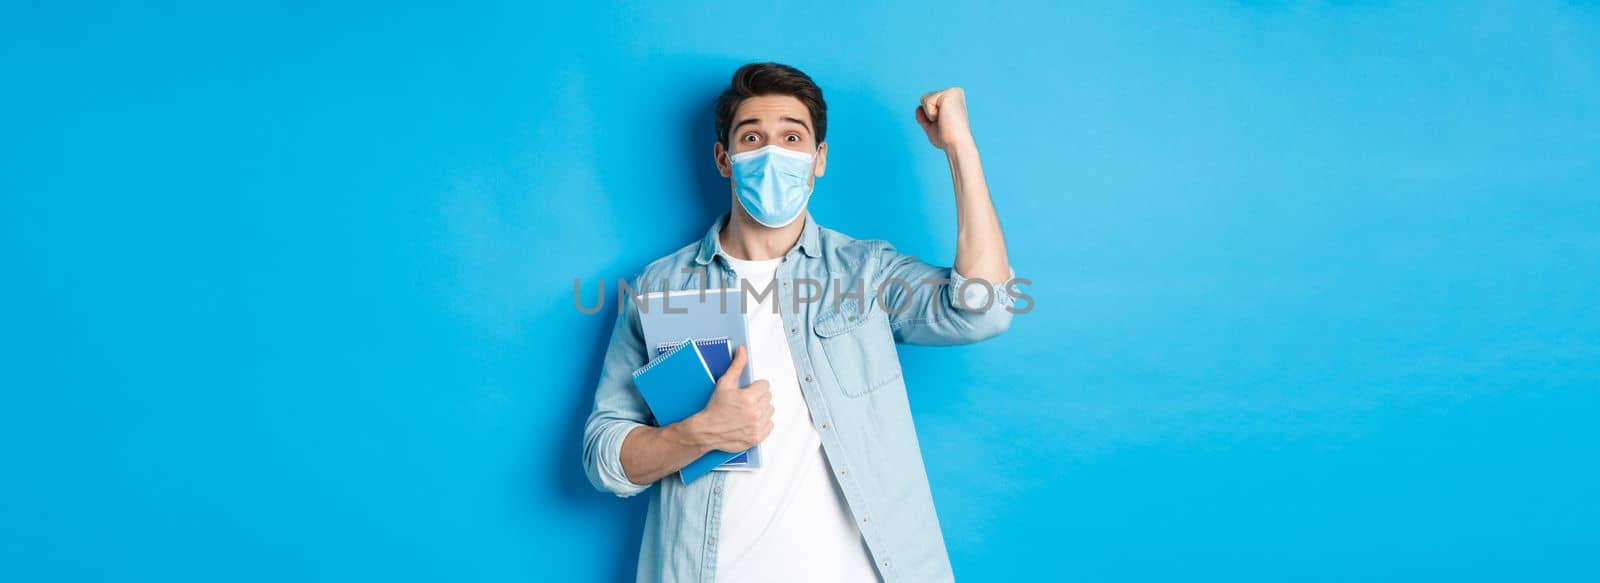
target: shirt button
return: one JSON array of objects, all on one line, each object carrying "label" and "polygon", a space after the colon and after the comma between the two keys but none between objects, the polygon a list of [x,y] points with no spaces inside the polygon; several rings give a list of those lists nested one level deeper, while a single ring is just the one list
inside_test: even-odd
[{"label": "shirt button", "polygon": [[719,485],[717,485],[713,487],[713,491],[719,495],[722,491],[722,487]]},{"label": "shirt button", "polygon": [[869,523],[870,521],[870,517],[865,516],[861,519],[863,523]]},{"label": "shirt button", "polygon": [[886,568],[890,567],[890,562],[889,560],[885,560],[881,563],[884,568]]},{"label": "shirt button", "polygon": [[714,546],[716,543],[716,537],[710,537],[708,540],[708,544]]},{"label": "shirt button", "polygon": [[843,468],[839,470],[840,477],[841,476],[847,476],[848,474],[848,470]]},{"label": "shirt button", "polygon": [[812,382],[813,378],[812,375],[808,374],[803,379],[807,382]]},{"label": "shirt button", "polygon": [[798,329],[796,326],[795,328],[791,328],[791,335],[797,335],[798,333]]},{"label": "shirt button", "polygon": [[828,430],[829,424],[826,422],[822,422],[820,425],[820,429],[824,430]]}]

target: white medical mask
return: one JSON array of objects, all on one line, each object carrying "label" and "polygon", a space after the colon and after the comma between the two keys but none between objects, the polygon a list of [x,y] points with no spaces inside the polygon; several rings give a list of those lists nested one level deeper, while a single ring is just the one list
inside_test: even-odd
[{"label": "white medical mask", "polygon": [[815,154],[791,150],[777,145],[768,145],[755,150],[729,155],[737,198],[746,211],[756,222],[771,228],[787,226],[799,217],[812,191],[810,181]]}]

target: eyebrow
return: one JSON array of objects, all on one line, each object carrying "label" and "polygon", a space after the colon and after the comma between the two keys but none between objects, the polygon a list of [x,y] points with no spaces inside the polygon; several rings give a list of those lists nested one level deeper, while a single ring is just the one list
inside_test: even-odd
[{"label": "eyebrow", "polygon": [[[808,132],[812,131],[807,123],[802,120],[796,118],[784,116],[780,118],[781,121],[793,123],[799,125],[804,128]],[[735,132],[741,127],[748,124],[754,124],[760,122],[755,118],[745,118],[734,125],[730,133]]]}]

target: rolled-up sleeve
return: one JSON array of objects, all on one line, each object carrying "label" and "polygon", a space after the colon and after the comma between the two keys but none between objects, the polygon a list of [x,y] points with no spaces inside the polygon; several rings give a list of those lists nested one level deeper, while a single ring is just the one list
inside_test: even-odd
[{"label": "rolled-up sleeve", "polygon": [[885,242],[878,253],[881,279],[878,289],[897,341],[906,343],[932,345],[949,345],[975,342],[996,336],[1009,329],[1013,315],[1014,298],[1005,285],[1015,277],[1015,270],[1010,270],[1006,281],[992,282],[964,276],[952,268],[931,265],[913,256],[900,253]]},{"label": "rolled-up sleeve", "polygon": [[627,477],[619,458],[623,441],[634,428],[647,424],[650,418],[647,406],[633,382],[632,372],[645,364],[646,356],[643,346],[643,337],[636,309],[632,301],[625,300],[619,309],[602,365],[599,381],[595,391],[593,409],[585,425],[582,458],[587,477],[595,488],[622,497],[632,496],[650,487],[632,483]]}]

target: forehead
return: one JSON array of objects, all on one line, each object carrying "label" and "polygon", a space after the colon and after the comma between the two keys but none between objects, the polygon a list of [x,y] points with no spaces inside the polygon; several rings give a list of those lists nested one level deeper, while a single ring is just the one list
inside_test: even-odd
[{"label": "forehead", "polygon": [[734,112],[732,124],[737,124],[746,119],[755,119],[764,123],[777,123],[784,117],[789,117],[805,121],[807,125],[812,123],[809,111],[799,99],[788,95],[766,95],[747,98],[741,102]]}]

